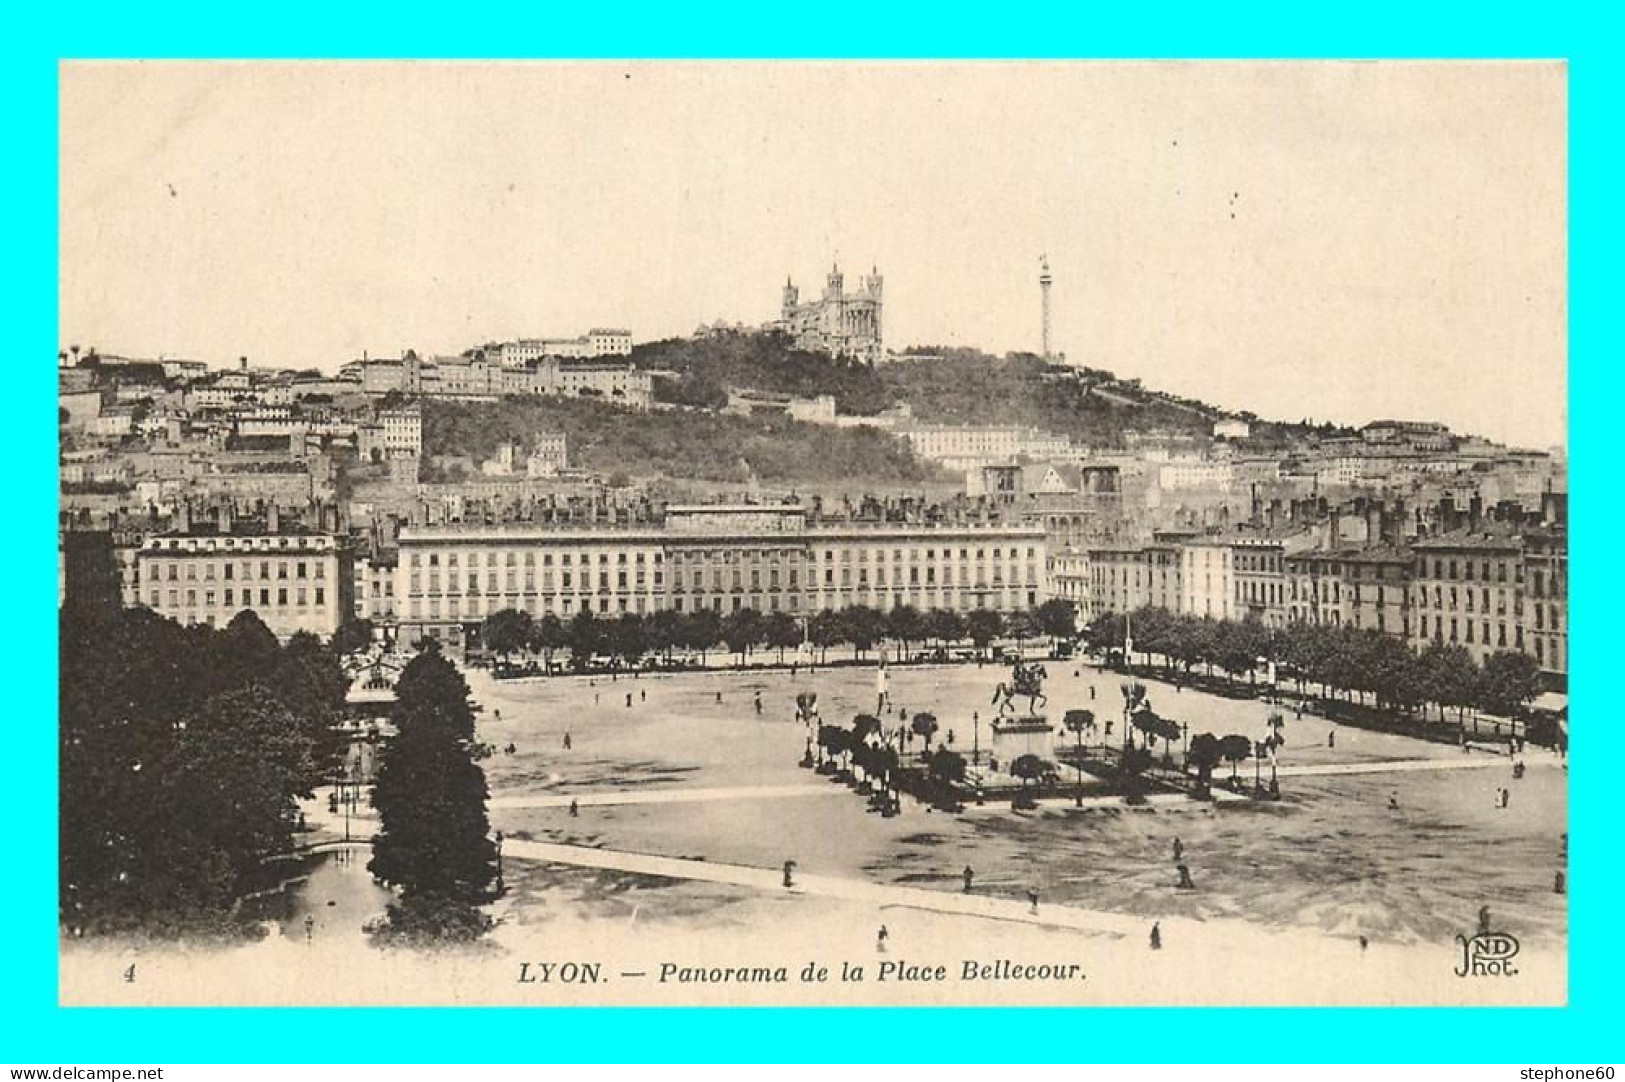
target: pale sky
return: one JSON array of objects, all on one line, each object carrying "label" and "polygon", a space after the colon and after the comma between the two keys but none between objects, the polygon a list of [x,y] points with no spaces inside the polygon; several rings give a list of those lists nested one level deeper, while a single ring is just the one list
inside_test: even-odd
[{"label": "pale sky", "polygon": [[483,63],[65,63],[61,76],[61,341],[127,354],[331,369],[363,353],[453,352],[490,339],[576,335],[595,325],[628,326],[638,341],[689,333],[699,322],[772,319],[787,274],[813,296],[837,253],[850,286],[874,264],[886,275],[886,344],[968,344],[996,352],[1039,348],[1038,255],[1047,252],[1054,276],[1054,343],[1072,360],[1223,406],[1283,419],[1441,419],[1455,428],[1534,447],[1566,442],[1566,68],[1558,63],[1103,64]]}]

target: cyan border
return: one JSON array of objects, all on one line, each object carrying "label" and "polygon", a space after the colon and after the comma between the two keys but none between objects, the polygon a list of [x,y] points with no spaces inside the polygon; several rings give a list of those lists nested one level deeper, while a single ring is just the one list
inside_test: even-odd
[{"label": "cyan border", "polygon": [[[12,574],[4,636],[11,709],[5,711],[9,849],[1,894],[0,1061],[49,1063],[286,1061],[905,1060],[1019,1059],[1030,1049],[1133,1061],[1606,1061],[1618,1057],[1614,960],[1619,859],[1610,847],[1617,797],[1605,788],[1603,666],[1617,587],[1605,558],[1624,516],[1609,501],[1607,434],[1621,408],[1608,269],[1618,248],[1620,58],[1614,19],[1566,4],[1159,4],[1152,6],[885,7],[619,5],[597,18],[586,7],[286,4],[139,7],[83,1],[47,14],[8,14],[3,68],[10,251],[5,296],[13,345],[0,439],[11,462],[6,542]],[[510,1009],[315,1010],[219,1009],[57,1009],[55,923],[55,425],[57,60],[68,57],[405,57],[457,57],[1401,57],[1566,58],[1570,65],[1572,628],[1573,701],[1571,1006],[1565,1009],[1269,1009],[887,1010],[842,1009],[836,1025],[812,1010]],[[1070,1039],[1027,1043],[1031,1027]]]}]

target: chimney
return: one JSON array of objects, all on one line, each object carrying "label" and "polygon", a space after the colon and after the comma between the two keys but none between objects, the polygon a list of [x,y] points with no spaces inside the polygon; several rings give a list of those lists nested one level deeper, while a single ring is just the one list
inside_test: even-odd
[{"label": "chimney", "polygon": [[248,366],[248,357],[245,355],[239,357],[239,370],[246,371]]},{"label": "chimney", "polygon": [[266,514],[266,530],[269,535],[275,535],[280,533],[279,506],[275,500],[271,500],[268,504]]},{"label": "chimney", "polygon": [[232,506],[229,498],[222,502],[218,510],[218,528],[221,535],[229,535],[232,530]]},{"label": "chimney", "polygon": [[1469,528],[1475,532],[1481,528],[1483,517],[1483,501],[1480,495],[1474,494],[1469,501]]}]

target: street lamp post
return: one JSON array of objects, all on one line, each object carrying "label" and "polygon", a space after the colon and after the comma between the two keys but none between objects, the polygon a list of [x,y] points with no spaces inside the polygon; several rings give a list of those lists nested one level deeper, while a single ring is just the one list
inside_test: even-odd
[{"label": "street lamp post", "polygon": [[1081,808],[1083,804],[1082,765],[1083,760],[1082,747],[1082,738],[1083,728],[1081,724],[1074,730],[1076,739],[1076,750],[1077,788],[1075,800],[1075,806]]},{"label": "street lamp post", "polygon": [[979,712],[973,710],[973,764],[979,765]]}]

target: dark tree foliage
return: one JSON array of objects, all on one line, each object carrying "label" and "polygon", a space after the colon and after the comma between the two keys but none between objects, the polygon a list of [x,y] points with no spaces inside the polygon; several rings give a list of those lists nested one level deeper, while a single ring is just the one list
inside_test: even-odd
[{"label": "dark tree foliage", "polygon": [[232,918],[233,906],[264,857],[289,849],[297,799],[322,775],[321,755],[333,753],[331,726],[343,709],[346,682],[331,651],[312,637],[299,635],[282,647],[256,617],[242,613],[225,630],[183,626],[145,610],[69,604],[60,616],[60,914],[63,925],[76,935],[128,930],[162,934],[241,931]]},{"label": "dark tree foliage", "polygon": [[979,650],[985,650],[992,641],[1001,634],[1004,628],[1004,618],[997,611],[986,609],[979,609],[971,612],[965,617],[966,632]]},{"label": "dark tree foliage", "polygon": [[371,621],[364,619],[352,619],[340,626],[333,636],[330,645],[334,652],[342,656],[365,649],[373,640],[374,627]]},{"label": "dark tree foliage", "polygon": [[1322,624],[1298,624],[1270,630],[1253,621],[1214,620],[1147,607],[1125,616],[1109,613],[1095,618],[1084,633],[1094,650],[1105,652],[1121,648],[1130,625],[1136,663],[1159,658],[1164,667],[1189,672],[1196,666],[1221,669],[1234,681],[1256,682],[1272,661],[1278,665],[1277,680],[1295,682],[1300,690],[1317,684],[1323,696],[1349,699],[1366,694],[1376,706],[1408,714],[1425,704],[1437,704],[1441,716],[1453,709],[1461,719],[1470,708],[1505,715],[1521,713],[1539,690],[1539,665],[1526,655],[1507,651],[1488,656],[1481,666],[1464,645],[1433,642],[1418,650],[1376,629]]},{"label": "dark tree foliage", "polygon": [[492,899],[496,856],[485,808],[488,792],[474,737],[474,722],[467,684],[452,664],[435,652],[426,652],[415,657],[400,674],[393,717],[397,733],[384,747],[372,799],[382,818],[369,868],[378,879],[400,889],[400,900],[376,931],[381,941],[435,939],[453,941],[469,938],[471,930],[487,927],[476,907]]},{"label": "dark tree foliage", "polygon": [[1077,607],[1070,599],[1057,597],[1046,600],[1034,612],[1035,622],[1043,634],[1057,638],[1069,638],[1076,634]]},{"label": "dark tree foliage", "polygon": [[873,427],[837,428],[798,421],[782,415],[740,416],[696,408],[633,414],[614,404],[594,399],[539,397],[511,397],[489,403],[463,403],[431,398],[423,402],[424,455],[459,454],[477,462],[491,457],[502,442],[526,443],[538,429],[567,434],[574,464],[604,476],[620,474],[630,479],[651,476],[651,463],[658,463],[658,474],[671,478],[736,483],[751,480],[835,485],[859,476],[877,484],[907,484],[950,480],[950,475],[913,455],[904,443]]}]

